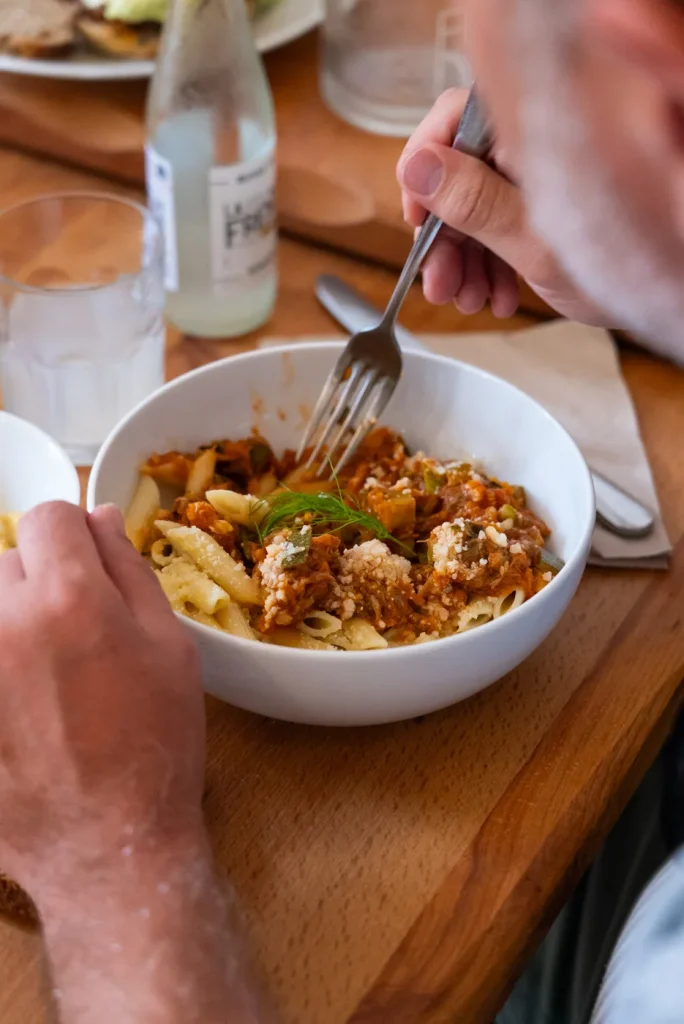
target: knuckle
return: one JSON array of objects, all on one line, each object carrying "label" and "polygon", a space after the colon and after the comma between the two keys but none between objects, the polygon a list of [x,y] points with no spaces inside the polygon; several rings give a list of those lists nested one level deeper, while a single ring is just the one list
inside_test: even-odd
[{"label": "knuckle", "polygon": [[482,174],[475,174],[466,179],[458,178],[450,183],[445,199],[451,226],[463,231],[467,235],[475,235],[487,226],[492,214],[492,197],[485,178]]},{"label": "knuckle", "polygon": [[[79,581],[79,577],[75,576],[67,580],[61,580],[45,594],[44,609],[47,618],[55,622],[61,622],[72,621],[84,607],[84,590],[83,581]],[[90,618],[94,610],[92,598],[88,598],[88,614]]]}]

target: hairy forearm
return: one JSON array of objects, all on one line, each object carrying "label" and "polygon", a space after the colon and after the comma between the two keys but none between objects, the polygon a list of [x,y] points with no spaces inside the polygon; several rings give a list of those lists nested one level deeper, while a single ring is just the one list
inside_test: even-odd
[{"label": "hairy forearm", "polygon": [[270,1020],[250,978],[239,935],[230,918],[234,915],[228,891],[217,881],[205,845],[200,841],[170,853],[140,853],[124,846],[114,867],[110,865],[68,885],[62,892],[47,894],[40,905],[58,1015],[62,1024],[180,1024],[265,1024]]}]

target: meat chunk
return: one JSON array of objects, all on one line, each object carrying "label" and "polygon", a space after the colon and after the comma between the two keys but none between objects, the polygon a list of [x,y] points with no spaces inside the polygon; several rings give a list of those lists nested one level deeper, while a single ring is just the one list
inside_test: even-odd
[{"label": "meat chunk", "polygon": [[411,610],[411,600],[415,592],[410,576],[411,564],[407,559],[390,551],[386,544],[376,538],[351,547],[341,555],[337,591],[333,591],[325,608],[344,619],[358,616],[370,620],[376,628],[381,630],[406,622]]},{"label": "meat chunk", "polygon": [[316,608],[326,607],[326,602],[336,587],[334,572],[338,571],[340,541],[338,537],[328,534],[312,538],[308,551],[300,563],[287,567],[288,553],[292,547],[290,540],[291,531],[287,530],[277,534],[270,539],[257,565],[256,570],[265,595],[264,610],[258,625],[261,632],[267,633],[279,626],[295,625],[303,620]]}]

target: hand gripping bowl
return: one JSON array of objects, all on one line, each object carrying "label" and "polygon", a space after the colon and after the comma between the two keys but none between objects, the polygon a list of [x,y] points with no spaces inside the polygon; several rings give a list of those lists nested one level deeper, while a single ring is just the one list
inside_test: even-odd
[{"label": "hand gripping bowl", "polygon": [[[426,353],[406,352],[402,379],[382,421],[401,431],[410,447],[438,458],[472,457],[494,476],[525,486],[531,506],[552,528],[550,547],[567,564],[548,586],[518,608],[492,623],[446,639],[412,646],[365,652],[328,652],[292,649],[244,640],[183,619],[202,651],[206,690],[225,701],[269,717],[310,724],[349,726],[391,722],[421,715],[460,701],[504,676],[539,646],[557,623],[576,590],[588,556],[595,514],[593,487],[585,461],[569,435],[542,407],[511,385],[469,365]],[[88,508],[110,501],[125,510],[137,486],[139,464],[154,451],[189,450],[215,439],[245,437],[256,426],[278,452],[286,447],[296,448],[310,410],[342,346],[323,343],[264,349],[208,365],[168,384],[134,410],[110,435],[97,458],[90,480]]]}]

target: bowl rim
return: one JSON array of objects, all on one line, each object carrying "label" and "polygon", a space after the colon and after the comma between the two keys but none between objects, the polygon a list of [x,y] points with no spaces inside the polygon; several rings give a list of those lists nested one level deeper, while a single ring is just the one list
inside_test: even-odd
[{"label": "bowl rim", "polygon": [[[584,479],[587,521],[579,541],[557,576],[544,588],[511,612],[488,623],[486,635],[494,638],[494,630],[501,631],[505,623],[513,620],[519,623],[531,614],[556,586],[558,580],[566,578],[587,558],[595,523],[595,495],[590,470],[578,445],[563,425],[536,400],[515,385],[485,370],[463,361],[428,351],[402,351],[402,358],[457,367],[515,393],[536,408],[537,412],[565,436],[578,461],[578,467]],[[287,343],[252,350],[207,363],[173,379],[142,401],[117,424],[102,444],[92,468],[87,491],[87,508],[90,513],[95,506],[95,493],[101,466],[109,449],[121,432],[145,409],[151,406],[163,395],[183,387],[188,380],[208,375],[229,363],[256,361],[288,353],[318,350],[342,351],[345,340],[335,341],[314,341]],[[391,659],[420,657],[426,646],[432,650],[436,646],[445,652],[457,641],[462,648],[477,641],[482,632],[475,629],[445,637],[428,644],[412,644],[375,651],[321,651],[292,648],[250,640],[224,633],[175,612],[178,619],[199,637],[213,637],[229,645],[237,643],[242,650],[248,651],[256,645],[259,653],[268,658],[272,657],[304,658],[311,663],[313,658],[329,660],[331,656],[352,657],[357,660],[369,658],[375,661],[381,652],[383,664]]]},{"label": "bowl rim", "polygon": [[[62,446],[50,435],[34,423],[4,409],[0,409],[0,434],[3,429],[3,423],[15,423],[16,429],[21,430],[30,435],[43,446],[43,450],[50,450],[66,469],[69,477],[69,486],[70,498],[62,496],[46,500],[62,500],[76,505],[80,504],[81,494],[81,485],[76,467]],[[34,448],[38,448],[37,442]]]}]

